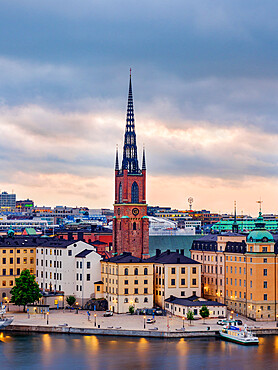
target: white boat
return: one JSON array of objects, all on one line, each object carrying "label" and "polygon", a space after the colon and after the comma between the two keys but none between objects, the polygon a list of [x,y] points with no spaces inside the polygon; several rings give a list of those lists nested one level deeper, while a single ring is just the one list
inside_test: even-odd
[{"label": "white boat", "polygon": [[8,326],[13,322],[14,318],[12,317],[8,318],[0,318],[0,329],[1,329]]},{"label": "white boat", "polygon": [[244,328],[240,328],[236,326],[231,325],[231,323],[227,324],[229,325],[224,326],[220,332],[219,333],[221,337],[222,338],[226,340],[245,345],[258,345],[259,341],[258,337],[253,336],[251,332],[247,330],[247,326],[245,324]]}]

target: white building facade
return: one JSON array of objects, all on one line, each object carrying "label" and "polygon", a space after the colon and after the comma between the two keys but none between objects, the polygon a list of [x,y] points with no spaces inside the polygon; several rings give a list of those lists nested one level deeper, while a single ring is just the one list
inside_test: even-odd
[{"label": "white building facade", "polygon": [[65,296],[73,295],[82,306],[91,298],[95,296],[94,287],[94,282],[101,280],[101,270],[100,261],[102,258],[96,251],[94,247],[82,241],[73,241],[52,239],[42,242],[41,246],[37,247],[37,263],[36,280],[42,290],[47,291],[63,291]]}]

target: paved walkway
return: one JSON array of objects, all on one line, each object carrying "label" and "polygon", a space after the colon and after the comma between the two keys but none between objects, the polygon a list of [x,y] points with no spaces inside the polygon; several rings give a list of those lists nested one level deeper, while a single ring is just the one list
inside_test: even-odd
[{"label": "paved walkway", "polygon": [[[74,311],[70,311],[54,310],[50,312],[48,319],[49,321],[49,326],[57,326],[65,324],[71,327],[80,328],[94,328],[96,323],[97,328],[99,324],[101,329],[111,328],[112,329],[144,330],[144,316],[140,315],[119,314],[115,314],[111,317],[103,317],[104,312],[96,311],[96,317],[94,317],[94,312],[91,312],[90,322],[88,319],[86,311],[79,311],[77,315]],[[222,327],[216,324],[219,319],[206,319],[205,323],[201,320],[192,321],[191,326],[188,321],[174,316],[173,317],[155,316],[156,322],[153,324],[149,324],[145,323],[145,328],[146,330],[157,327],[159,331],[176,331],[181,329],[184,324],[185,331],[207,331],[207,327],[209,326],[211,330],[218,330]],[[11,313],[14,317],[13,325],[20,325],[43,326],[47,324],[47,318],[40,314],[36,315],[32,314],[29,319],[27,313]],[[242,319],[243,323],[248,325],[248,327],[267,328],[276,328],[276,322],[256,322],[240,317],[235,317]],[[146,316],[146,322],[147,318],[151,318],[151,316]]]}]

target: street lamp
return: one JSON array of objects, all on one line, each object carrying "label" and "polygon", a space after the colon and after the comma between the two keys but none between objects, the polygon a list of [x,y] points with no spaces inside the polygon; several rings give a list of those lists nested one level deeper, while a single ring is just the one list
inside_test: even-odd
[{"label": "street lamp", "polygon": [[49,323],[49,312],[46,313],[47,317],[47,326]]},{"label": "street lamp", "polygon": [[146,316],[144,316],[144,330],[146,326]]},{"label": "street lamp", "polygon": [[184,323],[185,317],[182,317],[183,323],[183,329],[184,327]]},{"label": "street lamp", "polygon": [[95,322],[94,323],[95,328],[96,326],[96,319],[97,315],[95,314],[94,313]]}]

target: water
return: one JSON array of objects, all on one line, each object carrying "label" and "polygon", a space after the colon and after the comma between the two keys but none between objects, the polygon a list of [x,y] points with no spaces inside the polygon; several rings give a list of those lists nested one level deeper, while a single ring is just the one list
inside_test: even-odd
[{"label": "water", "polygon": [[170,369],[238,369],[278,369],[278,336],[260,338],[261,345],[257,346],[246,347],[216,339],[210,339],[170,340],[118,337],[91,336],[46,334],[14,335],[0,333],[0,369],[83,369],[122,369]]}]

